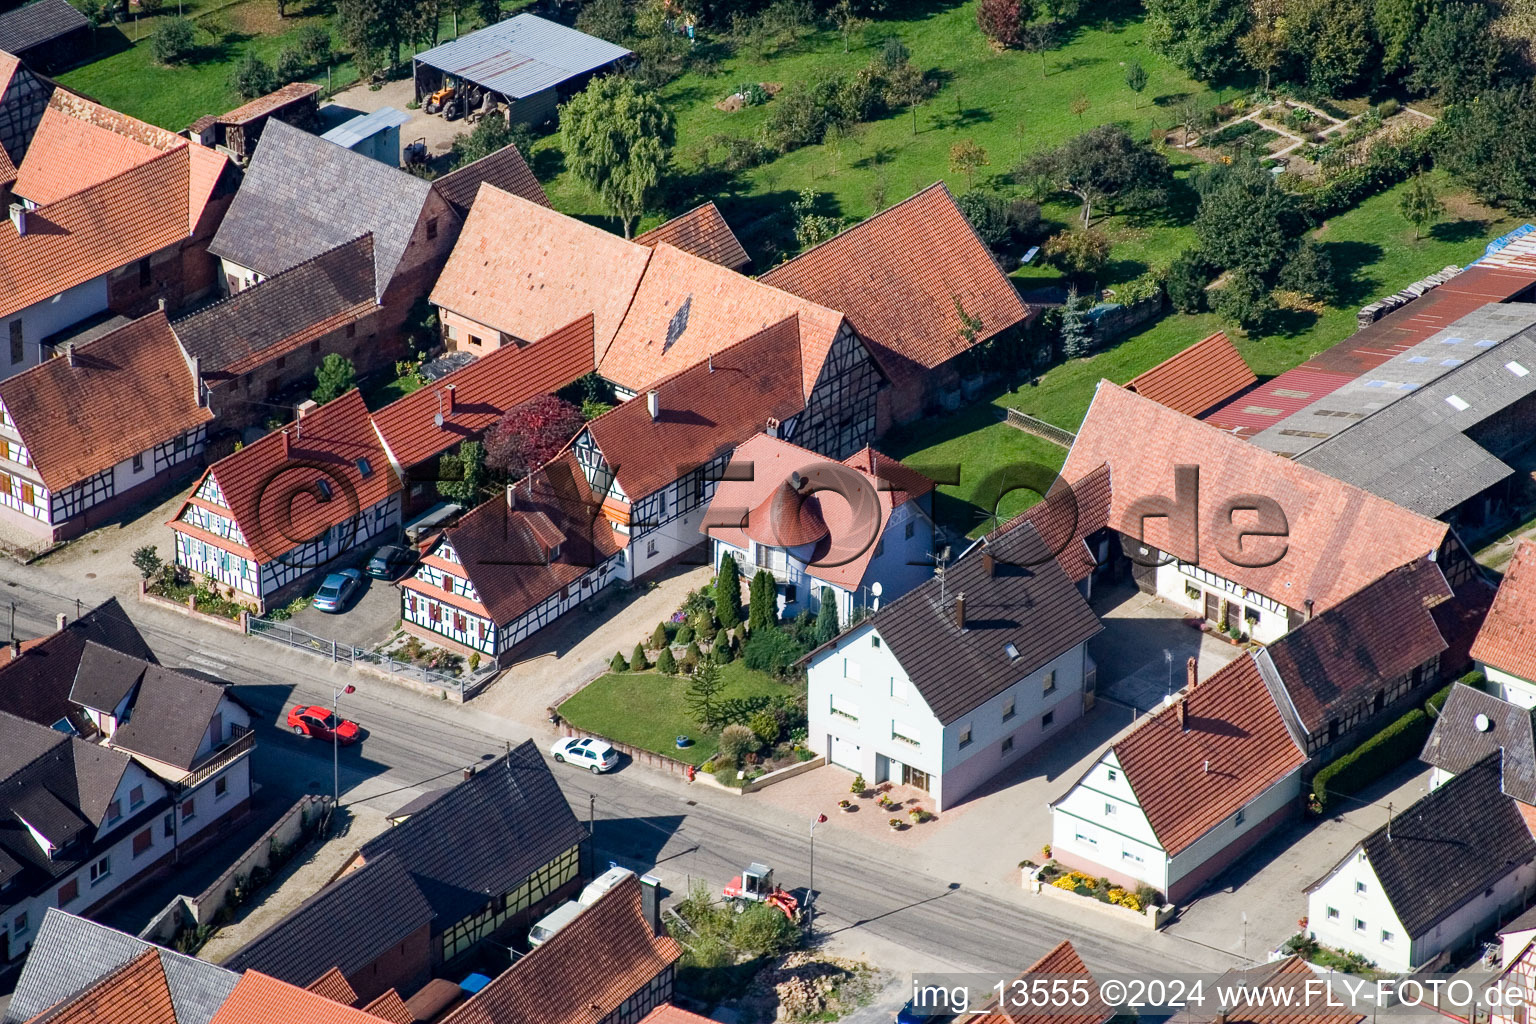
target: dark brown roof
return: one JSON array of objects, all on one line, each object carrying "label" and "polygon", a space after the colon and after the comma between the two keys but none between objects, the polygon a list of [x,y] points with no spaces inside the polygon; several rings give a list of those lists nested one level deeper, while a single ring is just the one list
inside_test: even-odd
[{"label": "dark brown roof", "polygon": [[1536,844],[1515,800],[1500,793],[1501,756],[1497,752],[1438,787],[1361,842],[1369,863],[1409,938],[1420,937],[1470,901],[1481,900],[1485,889],[1536,857]]},{"label": "dark brown roof", "polygon": [[1197,527],[1199,566],[1297,611],[1312,599],[1314,613],[1325,610],[1391,570],[1435,553],[1446,536],[1446,525],[1402,508],[1385,499],[1284,458],[1106,381],[1101,381],[1060,475],[1075,480],[1108,462],[1113,490],[1108,525],[1125,535],[1144,536],[1148,546],[1189,561],[1196,557],[1194,537],[1172,532],[1167,518],[1136,515],[1144,502],[1162,497],[1174,501],[1176,466],[1198,466],[1200,492],[1218,502],[1244,495],[1261,495],[1276,501],[1287,520],[1288,533],[1275,547],[1259,547],[1267,538],[1245,540],[1244,555],[1268,564],[1255,567],[1235,564],[1222,555],[1213,517],[1202,515]]},{"label": "dark brown roof", "polygon": [[8,53],[23,54],[28,50],[90,27],[90,23],[81,12],[66,0],[34,0],[0,15],[0,49]]},{"label": "dark brown roof", "polygon": [[651,247],[664,242],[691,254],[739,272],[745,271],[750,264],[750,258],[713,202],[706,203],[634,238],[637,244]]},{"label": "dark brown roof", "polygon": [[706,464],[763,430],[768,417],[786,420],[803,410],[798,318],[791,316],[654,385],[660,413],[653,421],[644,392],[592,421],[586,426],[629,499],[636,501],[683,476],[689,468]]},{"label": "dark brown roof", "polygon": [[[433,920],[432,909],[395,854],[383,854],[326,886],[224,961],[224,966],[235,971],[255,970],[295,985],[318,976],[354,977]],[[357,999],[354,992],[350,998],[331,997],[350,1005]],[[305,987],[329,995],[312,980]]]},{"label": "dark brown roof", "polygon": [[1522,679],[1536,682],[1536,543],[1528,539],[1521,542],[1508,566],[1493,603],[1471,649],[1472,658]]},{"label": "dark brown roof", "polygon": [[213,381],[234,377],[290,352],[374,310],[374,260],[372,236],[365,234],[271,277],[172,324],[172,329],[190,354],[201,359],[201,372]]},{"label": "dark brown roof", "polygon": [[1254,384],[1258,379],[1224,332],[1216,332],[1130,380],[1125,387],[1185,415],[1196,416]]},{"label": "dark brown roof", "polygon": [[432,182],[432,186],[463,217],[472,208],[482,183],[487,183],[501,190],[547,207],[551,205],[543,189],[516,145],[509,145],[504,148],[454,170]]},{"label": "dark brown roof", "polygon": [[632,875],[585,909],[546,942],[537,947],[443,1019],[443,1024],[589,1024],[606,1018],[676,962],[682,949],[669,935],[655,935],[642,910],[640,881]]},{"label": "dark brown roof", "polygon": [[[527,346],[504,345],[447,376],[382,408],[374,416],[374,423],[398,463],[405,469],[419,464],[466,440],[478,439],[510,409],[539,395],[552,393],[593,370],[593,317],[589,314]],[[444,406],[440,397],[451,386],[453,407],[440,428],[434,418]]]},{"label": "dark brown roof", "polygon": [[[355,388],[283,429],[274,432],[212,465],[203,478],[214,477],[228,507],[208,506],[214,511],[235,519],[256,561],[270,562],[331,527],[346,522],[400,489],[401,482],[389,463],[359,392]],[[179,514],[169,524],[174,529],[185,529]],[[188,503],[206,504],[193,494]]]},{"label": "dark brown roof", "polygon": [[1458,682],[1451,689],[1420,755],[1420,760],[1451,774],[1459,774],[1468,770],[1492,753],[1503,751],[1501,791],[1527,805],[1536,806],[1536,727],[1531,710]]},{"label": "dark brown roof", "polygon": [[[931,579],[881,609],[868,619],[901,664],[931,712],[947,726],[1015,683],[1086,641],[1102,629],[1098,619],[1033,528],[1027,524],[997,536],[985,549],[993,556],[990,576],[980,543],[947,568],[945,580]],[[965,628],[957,626],[956,603],[964,594]]]},{"label": "dark brown roof", "polygon": [[189,771],[197,759],[198,749],[207,733],[213,718],[227,694],[224,686],[142,661],[143,669],[131,716],[113,735],[110,745]]},{"label": "dark brown roof", "polygon": [[1423,560],[1398,568],[1269,645],[1264,653],[1274,665],[1287,697],[1306,733],[1326,731],[1330,720],[1344,718],[1355,705],[1368,704],[1393,681],[1444,651],[1447,647],[1430,610],[1453,595],[1437,564]]},{"label": "dark brown roof", "polygon": [[[1114,744],[1113,750],[1159,843],[1170,857],[1178,854],[1272,786],[1301,768],[1305,760],[1268,692],[1255,661],[1245,654],[1222,668],[1171,704],[1161,707]],[[1180,726],[1180,707],[1187,708],[1187,729]]]},{"label": "dark brown roof", "polygon": [[[842,312],[873,348],[876,360],[897,382],[912,379],[1028,318],[1030,312],[942,183],[935,183],[905,201],[877,214],[762,276],[762,282]],[[965,338],[958,306],[982,323],[973,340]]]},{"label": "dark brown roof", "polygon": [[1069,484],[1064,477],[1058,479],[1045,497],[997,530],[998,535],[1027,522],[1034,527],[1069,577],[1076,583],[1088,578],[1097,566],[1097,560],[1086,539],[1107,525],[1111,499],[1111,482],[1108,465],[1102,465]]},{"label": "dark brown roof", "polygon": [[[599,505],[574,455],[568,450],[515,485],[514,509],[502,497],[483,503],[446,532],[446,540],[456,554],[463,574],[473,585],[486,612],[493,621],[504,626],[561,589],[571,585],[620,550],[621,545],[608,520],[598,513]],[[403,587],[441,598],[443,592],[413,577],[401,582]],[[558,540],[559,553],[550,559],[551,540]]]},{"label": "dark brown roof", "polygon": [[0,398],[15,424],[46,487],[56,493],[213,420],[211,410],[199,401],[197,384],[163,312],[155,312],[73,350],[73,356],[50,359],[0,383]]},{"label": "dark brown roof", "polygon": [[24,651],[19,659],[0,662],[0,710],[47,727],[78,714],[78,705],[71,698],[71,692],[83,654],[88,645],[98,644],[124,652],[128,656],[152,661],[155,657],[115,597],[110,599]]},{"label": "dark brown roof", "polygon": [[[967,1017],[973,1024],[1103,1024],[1115,1015],[1115,1011],[1101,1001],[1095,990],[1086,1005],[1069,1013],[1062,1008],[1029,1012],[1021,1008],[999,1009],[996,997],[976,1011],[980,1016]],[[1022,991],[1028,992],[1028,979],[1037,975],[1048,985],[1057,979],[1086,978],[1093,985],[1092,975],[1069,941],[1064,940],[1025,970],[1018,980],[1026,985]]]}]

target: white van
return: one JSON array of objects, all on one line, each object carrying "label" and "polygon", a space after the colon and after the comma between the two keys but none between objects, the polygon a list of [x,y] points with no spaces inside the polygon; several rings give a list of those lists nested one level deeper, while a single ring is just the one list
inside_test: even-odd
[{"label": "white van", "polygon": [[635,871],[616,865],[611,867],[592,881],[583,889],[578,898],[578,902],[583,906],[591,906],[600,898],[627,878],[635,876]]},{"label": "white van", "polygon": [[586,907],[577,901],[567,901],[534,924],[528,934],[529,947],[536,948],[549,940],[555,933],[568,924]]}]

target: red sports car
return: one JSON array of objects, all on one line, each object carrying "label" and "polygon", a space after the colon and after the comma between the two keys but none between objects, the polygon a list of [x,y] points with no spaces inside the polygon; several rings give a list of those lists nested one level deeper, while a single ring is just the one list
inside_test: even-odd
[{"label": "red sports car", "polygon": [[321,706],[296,706],[288,712],[287,723],[298,735],[330,741],[333,737],[342,745],[354,744],[359,736],[359,726],[350,720],[336,718],[330,710]]}]

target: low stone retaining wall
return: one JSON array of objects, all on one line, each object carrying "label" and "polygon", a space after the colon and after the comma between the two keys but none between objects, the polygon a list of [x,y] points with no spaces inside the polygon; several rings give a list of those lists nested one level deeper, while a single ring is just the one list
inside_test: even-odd
[{"label": "low stone retaining wall", "polygon": [[737,795],[745,795],[797,776],[825,764],[825,756],[819,756],[769,772],[738,787],[725,784],[709,773],[687,763],[652,751],[624,744],[602,735],[579,729],[562,719],[560,726],[563,735],[599,740],[608,743],[617,751],[637,763],[664,770],[687,780],[689,767],[694,769],[693,783],[715,788]]},{"label": "low stone retaining wall", "polygon": [[224,628],[243,635],[246,631],[244,623],[248,613],[242,612],[239,621],[198,611],[195,606],[195,596],[189,597],[186,603],[178,602],[156,595],[148,593],[144,581],[139,582],[139,600],[148,604],[152,604],[188,617]]},{"label": "low stone retaining wall", "polygon": [[1036,870],[1024,869],[1023,874],[1024,887],[1036,895],[1041,895],[1077,909],[1100,914],[1123,923],[1136,924],[1151,930],[1160,929],[1173,918],[1177,909],[1173,904],[1150,906],[1139,912],[1060,888],[1039,879],[1036,875]]},{"label": "low stone retaining wall", "polygon": [[825,755],[819,755],[808,760],[787,766],[765,774],[747,783],[743,788],[742,793],[754,792],[809,772],[826,764]]}]

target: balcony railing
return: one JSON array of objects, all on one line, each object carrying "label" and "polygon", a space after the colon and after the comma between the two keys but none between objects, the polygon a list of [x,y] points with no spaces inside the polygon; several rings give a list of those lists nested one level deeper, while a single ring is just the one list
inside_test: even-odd
[{"label": "balcony railing", "polygon": [[250,728],[236,725],[232,727],[232,738],[230,742],[207,755],[202,761],[194,765],[187,775],[179,783],[184,790],[194,788],[253,749],[256,735]]}]

